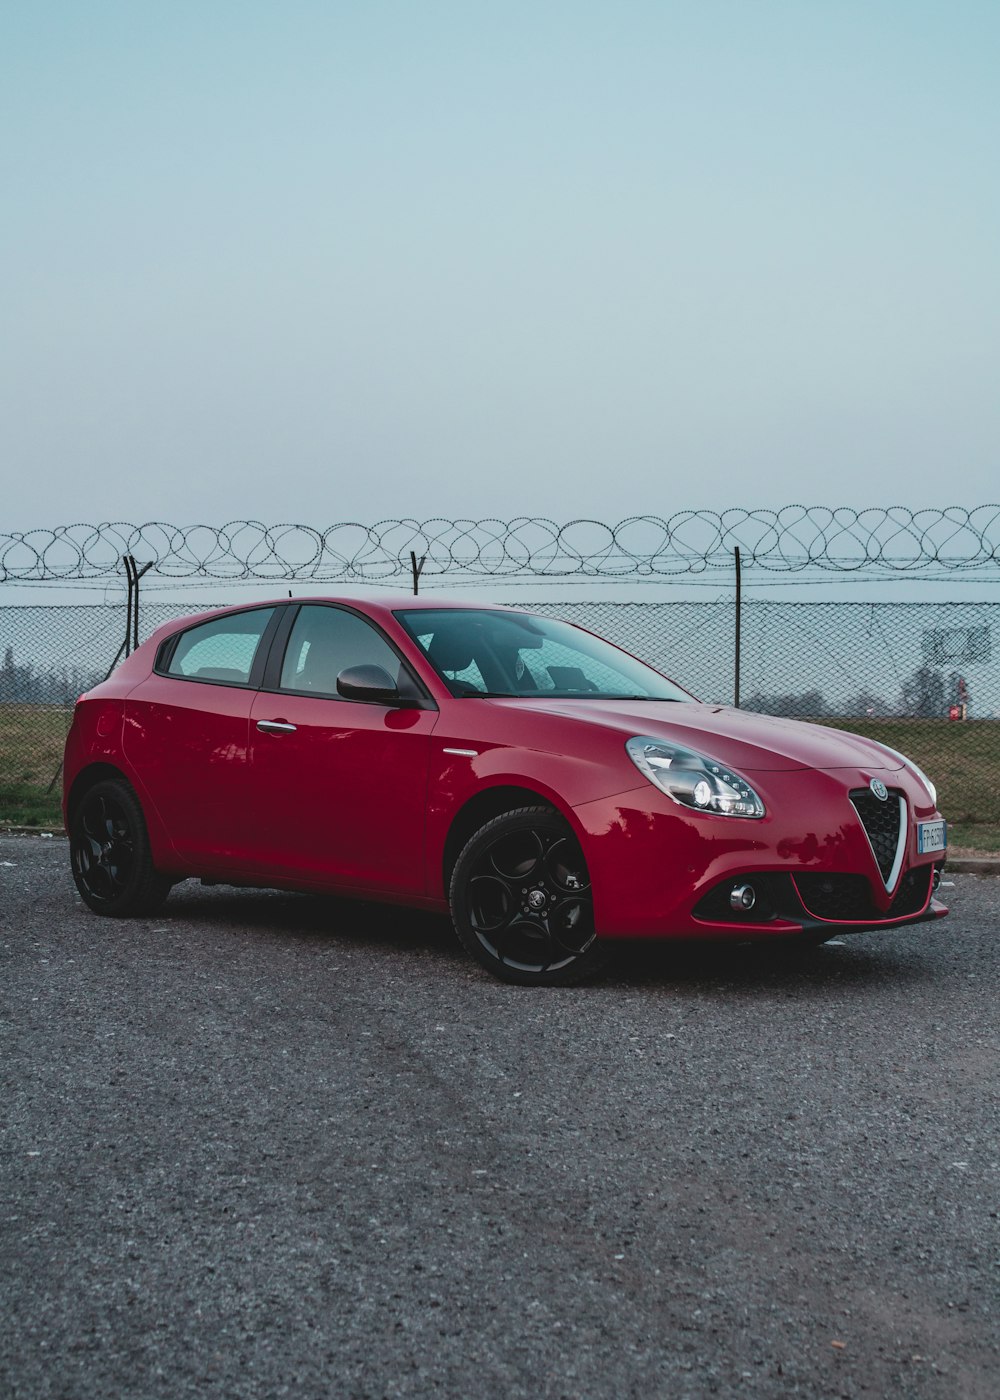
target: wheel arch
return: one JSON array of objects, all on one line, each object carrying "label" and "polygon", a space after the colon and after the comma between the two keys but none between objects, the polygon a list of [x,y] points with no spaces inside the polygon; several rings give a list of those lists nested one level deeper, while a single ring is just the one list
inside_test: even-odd
[{"label": "wheel arch", "polygon": [[481,790],[466,801],[453,818],[445,840],[441,868],[444,892],[448,891],[454,866],[462,849],[468,841],[485,823],[506,812],[527,806],[545,806],[563,818],[579,838],[580,834],[578,824],[567,809],[550,793],[529,786],[503,782]]},{"label": "wheel arch", "polygon": [[134,794],[142,812],[154,859],[158,869],[180,872],[181,867],[177,862],[176,853],[156,807],[137,774],[130,773],[126,767],[100,759],[87,764],[77,773],[66,795],[64,816],[67,831],[70,831],[73,816],[83,798],[92,787],[101,781],[114,780],[124,782]]},{"label": "wheel arch", "polygon": [[76,775],[67,796],[66,807],[66,818],[67,830],[77,808],[88,790],[99,782],[111,779],[125,781],[134,792],[134,785],[124,771],[114,764],[99,761],[88,764]]}]

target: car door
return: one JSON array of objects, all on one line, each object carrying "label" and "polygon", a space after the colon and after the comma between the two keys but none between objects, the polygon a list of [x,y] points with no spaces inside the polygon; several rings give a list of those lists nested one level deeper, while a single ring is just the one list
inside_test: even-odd
[{"label": "car door", "polygon": [[[254,864],[259,873],[305,883],[367,889],[404,897],[425,892],[424,843],[430,736],[439,715],[396,650],[370,621],[343,605],[309,604],[300,605],[287,632],[287,642],[269,665],[264,687],[253,701],[249,741]],[[379,665],[413,695],[410,707],[345,699],[337,694],[336,678],[345,667]]]},{"label": "car door", "polygon": [[160,649],[153,673],[133,690],[125,703],[124,752],[146,795],[158,811],[175,849],[192,873],[225,874],[245,868],[249,715],[271,638],[276,629],[281,608],[265,607],[229,613],[182,630]]}]

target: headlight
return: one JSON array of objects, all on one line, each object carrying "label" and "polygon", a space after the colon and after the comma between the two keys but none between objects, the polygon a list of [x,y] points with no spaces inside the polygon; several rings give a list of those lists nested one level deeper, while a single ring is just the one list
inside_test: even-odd
[{"label": "headlight", "polygon": [[882,744],[882,748],[900,762],[919,778],[928,790],[933,805],[937,807],[937,793],[936,786],[918,765],[904,755],[886,745]]},{"label": "headlight", "polygon": [[626,747],[629,756],[644,776],[679,804],[695,810],[729,816],[758,818],[765,815],[765,808],[761,799],[744,778],[710,758],[668,742],[647,736],[638,736],[627,740]]}]

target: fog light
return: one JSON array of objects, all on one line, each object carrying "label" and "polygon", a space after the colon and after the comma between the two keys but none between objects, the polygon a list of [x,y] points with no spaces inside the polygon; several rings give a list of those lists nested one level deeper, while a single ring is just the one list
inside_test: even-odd
[{"label": "fog light", "polygon": [[729,900],[731,908],[737,912],[749,912],[754,906],[756,902],[756,896],[753,886],[745,884],[734,887],[730,893]]}]

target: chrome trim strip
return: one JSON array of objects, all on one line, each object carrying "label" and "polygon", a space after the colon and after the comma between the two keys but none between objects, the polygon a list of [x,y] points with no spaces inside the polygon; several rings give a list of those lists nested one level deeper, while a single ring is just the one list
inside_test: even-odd
[{"label": "chrome trim strip", "polygon": [[908,832],[908,817],[907,804],[904,796],[900,794],[898,800],[900,807],[900,819],[899,834],[894,862],[885,886],[888,893],[892,894],[898,881],[901,871],[905,854]]},{"label": "chrome trim strip", "polygon": [[479,751],[470,749],[452,748],[446,747],[441,752],[459,756],[474,757],[479,756]]}]

